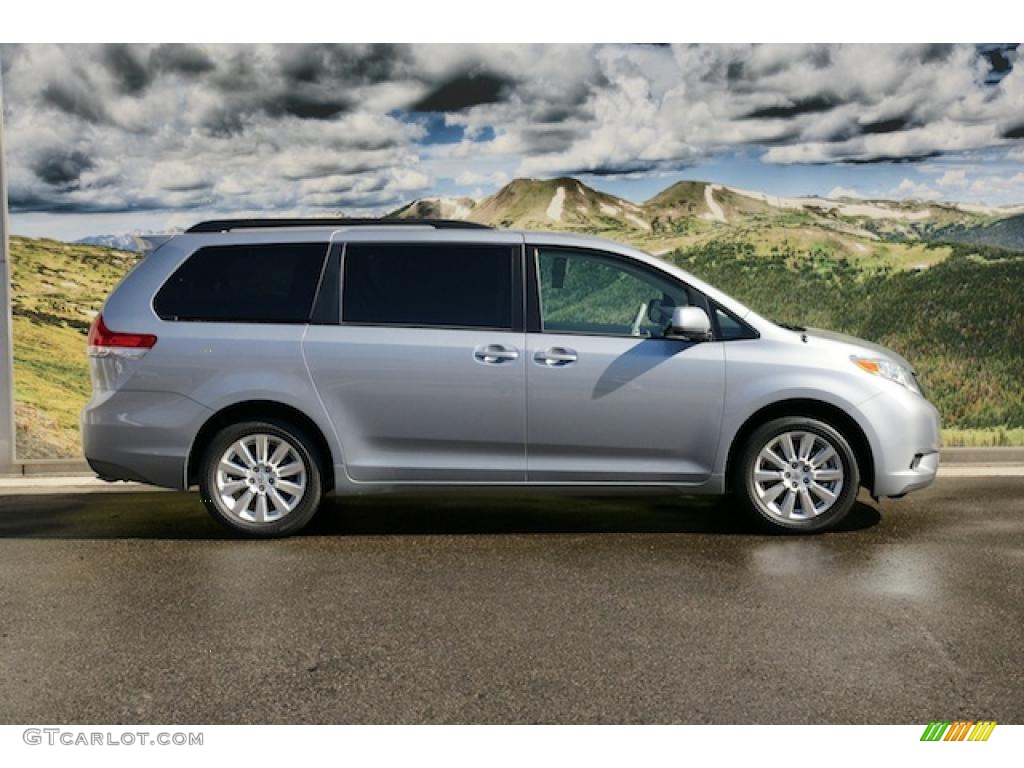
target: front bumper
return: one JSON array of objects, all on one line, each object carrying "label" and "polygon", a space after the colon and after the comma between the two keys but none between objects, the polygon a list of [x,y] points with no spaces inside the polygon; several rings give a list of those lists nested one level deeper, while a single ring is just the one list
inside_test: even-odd
[{"label": "front bumper", "polygon": [[939,463],[939,452],[933,452],[916,456],[909,469],[890,472],[885,475],[881,483],[876,478],[875,489],[875,495],[879,496],[898,497],[919,489],[925,488],[933,482],[937,474]]},{"label": "front bumper", "polygon": [[859,409],[864,419],[873,454],[875,471],[872,492],[876,497],[895,497],[926,487],[934,481],[939,467],[940,424],[938,411],[924,398],[907,390],[894,386],[859,405]]}]

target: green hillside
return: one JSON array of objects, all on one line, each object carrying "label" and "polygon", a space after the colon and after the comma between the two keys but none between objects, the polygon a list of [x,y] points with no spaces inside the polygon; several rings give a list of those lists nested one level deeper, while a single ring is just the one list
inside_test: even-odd
[{"label": "green hillside", "polygon": [[965,226],[960,223],[953,223],[935,233],[936,237],[951,241],[993,246],[1018,251],[1024,251],[1024,215],[1018,215],[986,223],[981,226]]},{"label": "green hillside", "polygon": [[138,259],[137,254],[91,246],[67,244],[63,242],[12,237],[10,241],[17,439],[17,455],[23,459],[79,455],[78,415],[89,395],[90,386],[85,353],[87,332],[92,319],[113,287]]},{"label": "green hillside", "polygon": [[909,358],[918,369],[928,397],[941,411],[944,426],[950,429],[1019,429],[1024,427],[1024,293],[1024,254],[987,251],[987,259],[964,248],[928,269],[918,271],[861,266],[846,259],[782,248],[761,256],[752,243],[718,242],[672,254],[669,259],[776,321],[840,331],[882,343]]}]

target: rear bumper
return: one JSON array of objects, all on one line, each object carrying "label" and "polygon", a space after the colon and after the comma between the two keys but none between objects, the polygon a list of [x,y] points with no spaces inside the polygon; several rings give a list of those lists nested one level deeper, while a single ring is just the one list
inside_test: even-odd
[{"label": "rear bumper", "polygon": [[92,398],[81,414],[81,429],[84,455],[91,468],[102,478],[113,480],[130,480],[169,488],[184,489],[187,457],[193,441],[200,428],[212,414],[211,410],[189,398],[175,393],[121,390]]},{"label": "rear bumper", "polygon": [[940,424],[938,411],[924,398],[911,392],[893,387],[893,391],[886,391],[862,404],[859,408],[871,428],[871,440],[874,457],[875,474],[872,492],[877,497],[899,496],[928,486],[934,481],[939,467]]}]

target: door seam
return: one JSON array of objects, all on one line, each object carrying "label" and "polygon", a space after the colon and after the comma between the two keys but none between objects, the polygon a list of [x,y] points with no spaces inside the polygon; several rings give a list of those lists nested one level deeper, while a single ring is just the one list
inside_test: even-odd
[{"label": "door seam", "polygon": [[524,462],[523,479],[524,484],[529,484],[529,389],[528,360],[530,353],[528,345],[528,320],[527,316],[528,306],[527,298],[528,292],[527,284],[529,271],[527,262],[528,254],[528,248],[524,237],[521,249],[521,267],[520,271],[521,279],[521,295],[523,326],[522,330],[523,364],[522,370],[523,384],[523,455]]}]

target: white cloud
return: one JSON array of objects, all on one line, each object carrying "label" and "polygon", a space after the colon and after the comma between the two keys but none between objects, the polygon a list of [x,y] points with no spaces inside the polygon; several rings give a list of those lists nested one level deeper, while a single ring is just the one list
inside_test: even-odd
[{"label": "white cloud", "polygon": [[961,169],[952,169],[947,171],[941,176],[935,180],[935,183],[941,187],[966,187],[968,182],[966,172]]},{"label": "white cloud", "polygon": [[840,186],[836,186],[827,194],[830,199],[848,198],[859,199],[863,199],[864,195],[854,189]]},{"label": "white cloud", "polygon": [[[9,112],[5,132],[9,151],[11,206],[13,210],[122,211],[156,209],[190,212],[191,216],[248,210],[313,212],[323,208],[389,206],[431,185],[430,175],[421,165],[416,143],[425,133],[423,126],[391,114],[391,109],[413,97],[409,77],[398,74],[405,58],[352,46],[308,50],[310,62],[295,61],[299,49],[261,46],[226,46],[204,55],[188,47],[134,46],[126,53],[140,62],[132,83],[123,83],[125,68],[110,67],[110,47],[45,45],[4,49],[5,104]],[[376,59],[387,78],[376,83],[344,68],[370,67]],[[190,63],[181,57],[190,51],[198,57]]]},{"label": "white cloud", "polygon": [[928,185],[924,183],[914,181],[908,178],[903,178],[899,185],[889,192],[887,196],[906,199],[929,200],[939,199],[941,196],[939,192]]},{"label": "white cloud", "polygon": [[454,178],[455,183],[460,186],[474,186],[478,185],[499,186],[506,184],[510,179],[509,175],[503,171],[497,171],[490,173],[483,173],[472,170],[466,170],[457,174]]},{"label": "white cloud", "polygon": [[976,179],[969,187],[969,191],[975,200],[993,203],[1010,201],[1018,203],[1024,203],[1024,172],[1019,172],[1013,175],[993,174]]},{"label": "white cloud", "polygon": [[[989,63],[971,45],[710,45],[665,47],[610,45],[221,46],[202,50],[187,46],[114,47],[34,45],[3,48],[10,193],[14,210],[208,210],[210,200],[223,212],[257,209],[300,210],[382,207],[403,202],[442,177],[464,187],[494,187],[515,174],[551,176],[570,172],[627,176],[671,172],[716,156],[755,149],[768,164],[874,162],[1006,147],[1009,162],[1024,160],[1024,152],[1009,140],[1024,113],[1024,67],[1016,66],[998,84],[984,84]],[[451,145],[423,144],[429,130],[425,119],[408,111],[422,101],[449,105],[442,124],[463,128],[463,140]],[[910,180],[900,195],[974,194],[975,174],[948,168],[930,184]],[[1007,181],[997,194],[1014,195],[1017,187]]]}]

